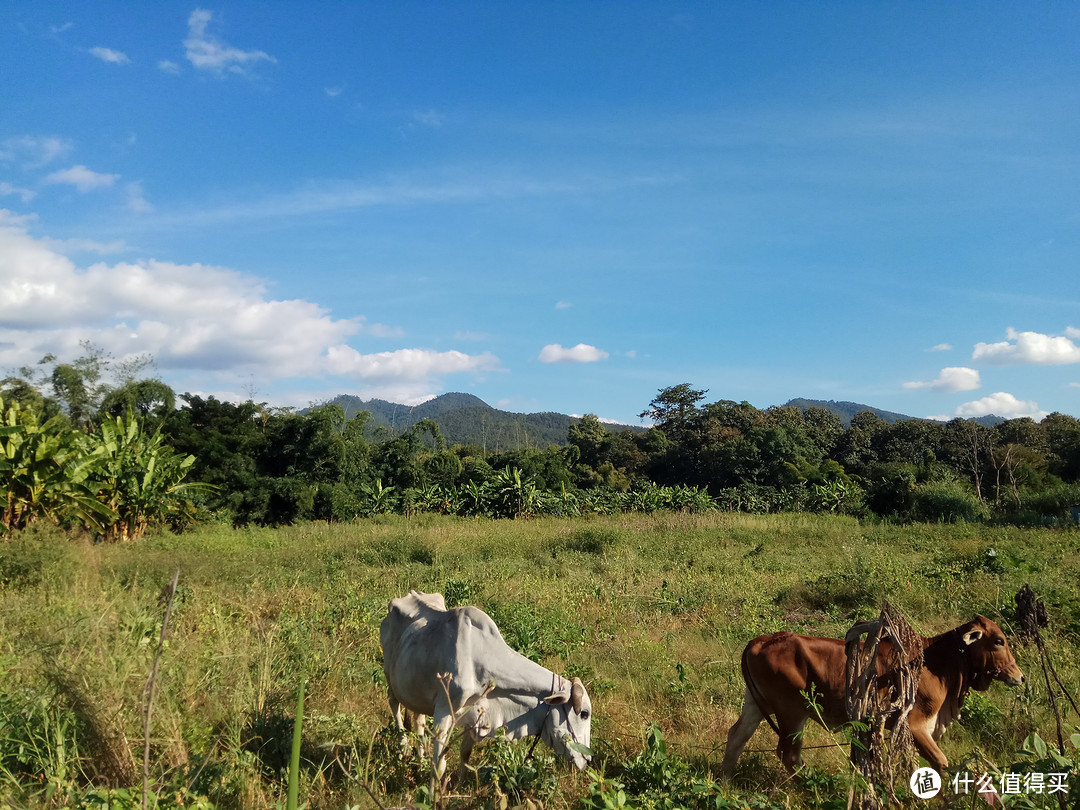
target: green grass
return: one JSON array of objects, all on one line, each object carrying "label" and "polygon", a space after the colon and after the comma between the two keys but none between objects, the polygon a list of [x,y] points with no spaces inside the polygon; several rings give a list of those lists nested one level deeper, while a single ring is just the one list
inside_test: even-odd
[{"label": "green grass", "polygon": [[[935,634],[983,612],[1013,636],[1013,594],[1027,582],[1048,605],[1052,623],[1048,636],[1055,664],[1075,696],[1080,695],[1080,532],[967,526],[893,526],[824,515],[661,514],[524,521],[383,517],[346,525],[309,524],[276,530],[205,527],[180,535],[151,536],[136,545],[91,546],[45,530],[0,543],[0,801],[55,807],[85,799],[88,790],[141,786],[141,697],[162,622],[161,590],[179,565],[180,582],[157,682],[151,774],[162,806],[188,806],[202,795],[219,807],[270,808],[283,804],[297,691],[307,682],[300,796],[311,808],[375,807],[359,783],[365,781],[387,806],[401,806],[426,779],[422,763],[400,759],[386,704],[377,630],[389,599],[412,589],[444,592],[450,604],[477,604],[497,619],[507,641],[550,668],[584,678],[593,696],[595,765],[610,778],[637,773],[652,722],[661,730],[669,753],[703,780],[714,774],[743,698],[738,658],[750,637],[782,629],[840,637],[855,620],[872,617],[887,598],[924,634]],[[998,684],[971,704],[965,725],[952,725],[942,744],[953,763],[974,756],[1006,766],[1031,730],[1055,739],[1036,650],[1013,643],[1029,686],[1011,690]],[[763,724],[734,783],[720,787],[731,800],[762,793],[779,806],[812,807],[843,794],[844,757],[835,745],[806,751],[812,774],[789,781],[772,752],[775,736]],[[544,788],[502,745],[480,746],[481,774],[502,774],[455,804],[495,807],[501,790],[542,799],[546,807],[583,807],[597,802],[589,777],[556,766],[557,785]],[[810,729],[808,746],[829,743],[826,733]]]}]

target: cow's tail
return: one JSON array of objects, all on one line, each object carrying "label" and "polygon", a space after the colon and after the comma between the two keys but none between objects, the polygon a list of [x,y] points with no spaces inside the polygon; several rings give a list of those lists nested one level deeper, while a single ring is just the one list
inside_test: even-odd
[{"label": "cow's tail", "polygon": [[741,659],[741,670],[747,689],[747,693],[758,707],[761,713],[775,733],[780,737],[780,732],[777,723],[773,720],[766,702],[755,682],[751,674],[748,664],[748,657],[750,650],[750,644],[744,650]]}]

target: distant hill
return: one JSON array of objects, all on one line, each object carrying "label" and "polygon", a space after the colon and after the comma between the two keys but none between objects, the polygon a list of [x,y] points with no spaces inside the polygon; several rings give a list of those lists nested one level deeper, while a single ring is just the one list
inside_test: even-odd
[{"label": "distant hill", "polygon": [[[372,413],[372,424],[386,428],[393,434],[403,433],[419,421],[428,418],[436,422],[448,444],[475,444],[489,452],[528,448],[545,448],[552,444],[563,445],[568,444],[568,428],[579,421],[577,417],[549,412],[525,414],[503,411],[492,407],[476,396],[463,393],[447,393],[416,406],[410,406],[374,399],[366,401],[352,395],[339,395],[325,404],[341,405],[349,419],[361,410]],[[614,433],[624,429],[645,430],[639,427],[608,425]]]},{"label": "distant hill", "polygon": [[[889,423],[920,418],[880,409],[867,405],[845,401],[815,400],[797,398],[789,401],[786,405],[797,407],[803,410],[813,407],[824,408],[831,411],[840,417],[846,427],[850,426],[852,417],[860,411],[871,411]],[[1006,420],[1002,417],[991,415],[986,415],[971,420],[988,427],[992,427]]]},{"label": "distant hill", "polygon": [[[552,444],[564,446],[568,443],[568,428],[579,421],[577,417],[551,412],[524,414],[496,409],[474,395],[463,393],[446,393],[414,407],[379,399],[364,400],[353,395],[340,395],[326,403],[341,406],[349,419],[363,410],[372,414],[371,425],[394,435],[407,431],[420,420],[427,418],[436,422],[448,444],[478,445],[488,452],[506,451],[524,448],[545,448]],[[834,412],[848,427],[855,413],[865,410],[873,412],[889,423],[917,418],[857,403],[796,398],[785,404],[800,408],[821,407]],[[637,432],[645,431],[647,427],[609,424],[608,429],[616,433],[627,429]],[[989,427],[1006,420],[996,416],[985,416],[974,420]]]}]

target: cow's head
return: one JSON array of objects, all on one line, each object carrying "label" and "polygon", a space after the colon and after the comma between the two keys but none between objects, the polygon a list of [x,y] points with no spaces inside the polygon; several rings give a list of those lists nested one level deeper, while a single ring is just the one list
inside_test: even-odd
[{"label": "cow's head", "polygon": [[996,623],[980,615],[972,621],[958,628],[963,649],[968,658],[972,679],[971,688],[981,691],[987,690],[993,680],[999,680],[1011,686],[1016,686],[1024,683],[1024,675],[1014,660],[1004,633]]},{"label": "cow's head", "polygon": [[575,676],[570,683],[560,678],[560,689],[543,699],[549,706],[549,722],[545,724],[550,731],[551,739],[547,741],[556,753],[573,764],[576,769],[583,770],[591,760],[591,755],[582,749],[588,749],[591,744],[591,719],[592,709],[590,699],[581,680]]}]

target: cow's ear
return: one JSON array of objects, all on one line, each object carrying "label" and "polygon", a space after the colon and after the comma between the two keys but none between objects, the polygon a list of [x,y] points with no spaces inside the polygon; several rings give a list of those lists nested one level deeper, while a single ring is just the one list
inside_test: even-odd
[{"label": "cow's ear", "polygon": [[570,698],[570,690],[552,694],[544,698],[544,702],[550,705],[561,705],[567,703]]},{"label": "cow's ear", "polygon": [[983,637],[983,631],[979,629],[972,629],[963,635],[962,639],[966,647],[969,646],[976,641]]}]

